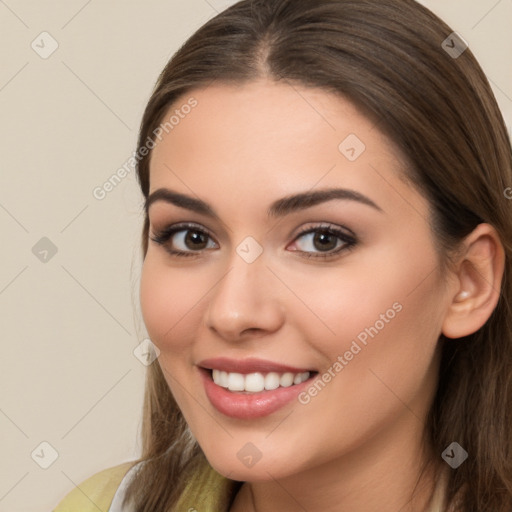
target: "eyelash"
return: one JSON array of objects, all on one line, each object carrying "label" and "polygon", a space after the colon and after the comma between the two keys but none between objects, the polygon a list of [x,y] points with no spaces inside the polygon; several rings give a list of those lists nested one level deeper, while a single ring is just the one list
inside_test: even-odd
[{"label": "eyelash", "polygon": [[[320,232],[323,234],[334,235],[342,241],[344,245],[332,252],[321,253],[323,252],[314,253],[297,250],[292,252],[301,252],[301,256],[307,258],[321,258],[326,259],[335,256],[341,252],[353,250],[357,242],[356,237],[345,232],[331,225],[322,224],[317,226],[308,227],[300,231],[293,240],[295,241],[306,234]],[[183,231],[193,231],[207,236],[213,238],[208,231],[195,224],[187,223],[180,224],[169,226],[149,237],[153,241],[158,244],[164,246],[174,234]],[[183,251],[172,249],[166,246],[165,248],[167,252],[176,257],[185,257],[198,256],[204,249],[197,251]]]}]

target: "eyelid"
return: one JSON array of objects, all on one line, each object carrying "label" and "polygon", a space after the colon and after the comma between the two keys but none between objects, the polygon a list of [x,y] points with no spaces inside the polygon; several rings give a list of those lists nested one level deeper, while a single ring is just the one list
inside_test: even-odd
[{"label": "eyelid", "polygon": [[295,235],[292,235],[294,240],[298,237],[305,234],[312,232],[325,230],[326,231],[330,231],[341,232],[348,237],[357,238],[355,233],[352,230],[345,226],[335,224],[328,222],[320,222],[304,228],[301,227]]},{"label": "eyelid", "polygon": [[213,235],[210,230],[201,224],[193,222],[185,221],[167,225],[160,229],[154,230],[152,225],[149,235],[152,240],[159,239],[169,239],[178,232],[183,231],[191,230],[191,231],[195,230],[203,233],[213,240],[218,246],[218,243]]}]

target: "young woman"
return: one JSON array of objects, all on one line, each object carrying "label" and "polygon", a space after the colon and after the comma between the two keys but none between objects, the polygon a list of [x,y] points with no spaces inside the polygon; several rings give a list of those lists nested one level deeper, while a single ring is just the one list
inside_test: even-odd
[{"label": "young woman", "polygon": [[512,509],[512,284],[512,204],[507,193],[512,185],[512,150],[503,120],[485,75],[462,39],[426,8],[410,0],[243,0],[206,23],[177,51],[162,73],[143,116],[138,145],[138,177],[145,200],[140,299],[145,326],[160,355],[148,369],[141,459],[97,474],[64,500],[57,510],[249,512],[299,511],[477,511],[508,512]]}]

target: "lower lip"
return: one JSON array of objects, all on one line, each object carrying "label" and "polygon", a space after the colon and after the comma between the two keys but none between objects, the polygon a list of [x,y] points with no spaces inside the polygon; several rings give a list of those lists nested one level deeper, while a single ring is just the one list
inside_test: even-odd
[{"label": "lower lip", "polygon": [[278,389],[254,393],[232,392],[214,383],[210,371],[199,367],[199,372],[203,381],[206,394],[211,403],[218,411],[227,416],[239,419],[253,419],[267,416],[280,409],[288,404],[297,398],[298,394],[306,388],[314,377],[316,373],[307,380],[299,384],[286,387],[278,387]]}]

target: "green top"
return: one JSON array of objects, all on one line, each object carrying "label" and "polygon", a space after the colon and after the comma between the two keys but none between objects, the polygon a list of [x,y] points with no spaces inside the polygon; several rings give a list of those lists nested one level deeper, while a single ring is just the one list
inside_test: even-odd
[{"label": "green top", "polygon": [[[228,512],[235,495],[239,488],[241,483],[226,478],[218,473],[206,462],[187,485],[175,509],[181,511],[220,512]],[[57,506],[52,512],[108,512],[117,490],[126,473],[134,466],[134,462],[128,462],[104,470],[95,474],[83,482],[69,493]],[[445,512],[444,495],[446,487],[447,470],[440,475],[430,505],[429,512]],[[459,510],[457,506],[450,508],[450,512]]]},{"label": "green top", "polygon": [[[128,462],[104,470],[90,477],[66,495],[52,512],[108,512],[115,494],[124,476],[134,466],[134,462]],[[177,510],[183,511],[196,510],[202,512],[228,512],[233,498],[241,483],[226,478],[215,471],[207,462],[187,485],[176,507]]]}]

